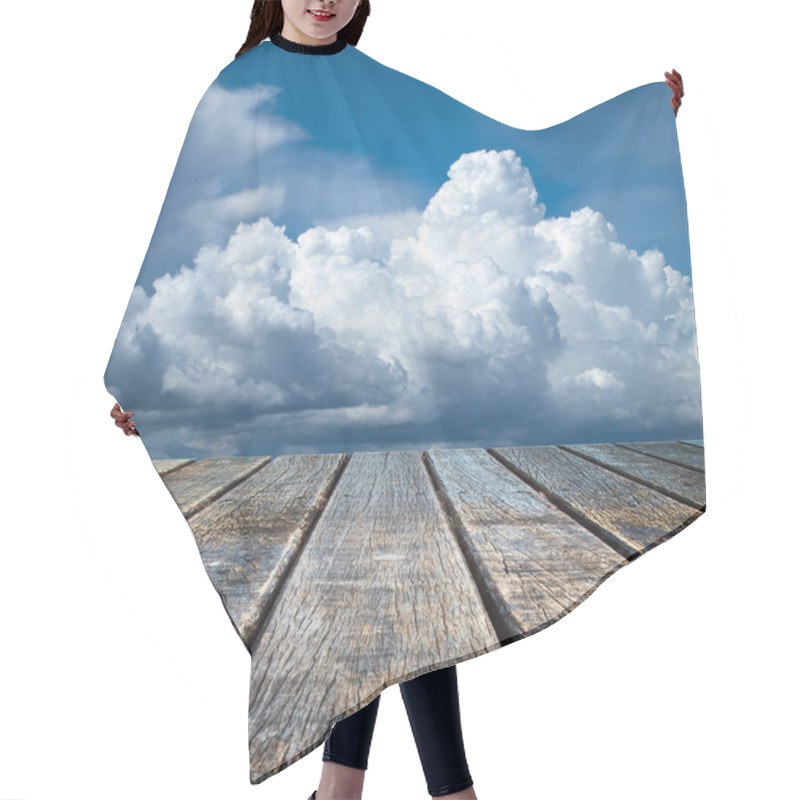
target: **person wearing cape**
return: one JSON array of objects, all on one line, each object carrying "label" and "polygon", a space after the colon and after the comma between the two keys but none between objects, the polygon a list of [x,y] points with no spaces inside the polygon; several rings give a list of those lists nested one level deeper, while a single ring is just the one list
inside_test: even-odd
[{"label": "person wearing cape", "polygon": [[[392,684],[409,682],[532,635],[568,614],[615,571],[685,528],[706,510],[701,403],[685,199],[675,123],[682,87],[678,73],[627,92],[556,126],[532,132],[502,124],[413,77],[382,65],[355,47],[370,9],[367,0],[275,0],[255,3],[247,42],[204,93],[194,113],[106,369],[104,384],[117,401],[112,414],[125,433],[137,433],[195,537],[204,567],[250,657],[250,781],[258,784],[306,755]],[[425,770],[432,796],[472,797],[468,772],[460,786],[435,786]]]}]

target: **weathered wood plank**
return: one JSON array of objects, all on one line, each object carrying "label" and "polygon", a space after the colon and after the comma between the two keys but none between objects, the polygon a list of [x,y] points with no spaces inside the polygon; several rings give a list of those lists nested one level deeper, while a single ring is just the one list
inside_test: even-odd
[{"label": "weathered wood plank", "polygon": [[625,448],[668,461],[696,470],[704,471],[704,448],[680,442],[627,442],[618,444],[621,448]]},{"label": "weathered wood plank", "polygon": [[270,457],[253,457],[249,458],[214,458],[197,461],[176,471],[167,473],[162,477],[167,488],[185,517],[189,517],[208,505],[269,462]]},{"label": "weathered wood plank", "polygon": [[640,553],[684,527],[703,512],[697,510],[638,483],[555,447],[546,446],[525,448],[501,448],[490,450],[509,466],[525,476],[552,501],[590,530],[613,546],[615,540]]},{"label": "weathered wood plank", "polygon": [[688,468],[612,444],[562,445],[563,450],[583,456],[628,477],[641,482],[679,501],[699,509],[705,506],[706,499],[704,474]]},{"label": "weathered wood plank", "polygon": [[451,515],[483,585],[503,617],[508,637],[529,635],[563,617],[589,595],[614,571],[627,563],[627,559],[592,534],[522,481],[484,450],[431,450],[428,455],[433,472],[448,498]]},{"label": "weathered wood plank", "polygon": [[159,475],[162,477],[169,473],[173,472],[189,464],[194,463],[195,459],[154,459],[153,463]]},{"label": "weathered wood plank", "polygon": [[257,783],[277,771],[276,765],[288,766],[321,743],[330,732],[330,724],[362,708],[389,685],[500,646],[458,545],[450,530],[418,452],[354,453],[271,612],[253,649],[250,709],[251,780]]},{"label": "weathered wood plank", "polygon": [[316,519],[327,501],[348,458],[341,454],[281,456],[189,520],[206,569],[243,641],[250,647],[260,624],[297,558]]}]

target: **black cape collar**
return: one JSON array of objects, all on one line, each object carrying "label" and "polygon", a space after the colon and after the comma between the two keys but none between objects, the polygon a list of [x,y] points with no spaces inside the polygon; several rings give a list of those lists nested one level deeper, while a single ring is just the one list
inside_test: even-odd
[{"label": "black cape collar", "polygon": [[279,33],[275,33],[270,36],[270,41],[277,46],[287,51],[307,54],[320,55],[328,55],[337,53],[343,50],[347,47],[347,41],[341,37],[332,43],[321,45],[308,45],[295,42],[285,38]]}]

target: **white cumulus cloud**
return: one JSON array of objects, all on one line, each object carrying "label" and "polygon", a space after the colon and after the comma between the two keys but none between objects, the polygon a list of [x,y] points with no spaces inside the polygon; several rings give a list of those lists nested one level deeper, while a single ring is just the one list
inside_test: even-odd
[{"label": "white cumulus cloud", "polygon": [[568,217],[547,217],[530,174],[514,151],[465,153],[450,167],[448,178],[421,213],[355,217],[336,229],[314,226],[293,240],[267,217],[237,227],[225,246],[209,245],[198,251],[193,265],[157,279],[151,297],[140,290],[131,303],[109,373],[125,406],[136,410],[146,440],[175,455],[181,446],[212,452],[287,452],[416,447],[444,444],[480,446],[636,438],[699,423],[700,405],[691,289],[688,278],[671,268],[656,249],[639,254],[619,242],[613,226],[590,207],[576,210]]}]

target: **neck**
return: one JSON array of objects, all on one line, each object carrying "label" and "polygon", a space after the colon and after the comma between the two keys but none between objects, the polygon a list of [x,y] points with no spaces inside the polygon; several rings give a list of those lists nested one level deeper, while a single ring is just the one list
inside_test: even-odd
[{"label": "neck", "polygon": [[284,22],[281,34],[284,38],[297,44],[312,46],[332,44],[337,41],[337,33],[322,39],[315,38],[306,34],[295,26],[284,16]]}]

